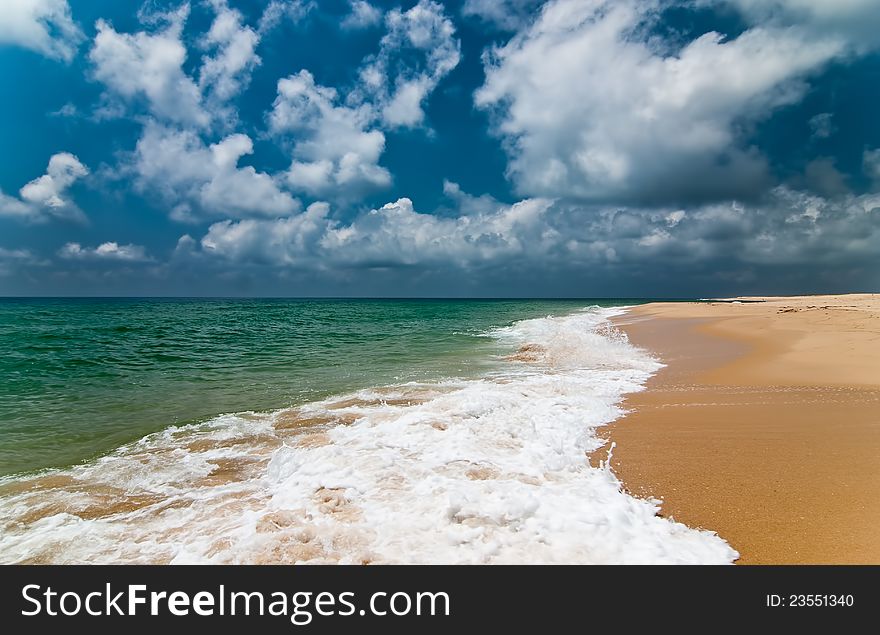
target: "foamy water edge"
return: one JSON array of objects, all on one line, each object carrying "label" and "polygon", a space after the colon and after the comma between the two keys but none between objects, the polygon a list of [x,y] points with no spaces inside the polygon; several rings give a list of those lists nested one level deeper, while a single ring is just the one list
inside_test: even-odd
[{"label": "foamy water edge", "polygon": [[640,390],[661,364],[630,344],[608,321],[624,310],[591,308],[571,315],[525,320],[489,333],[513,353],[491,373],[478,378],[372,388],[276,412],[223,415],[200,425],[167,428],[86,465],[0,482],[0,562],[321,563],[730,563],[737,553],[714,533],[694,529],[658,516],[658,502],[630,497],[608,466],[590,467],[587,456],[602,445],[594,431],[622,415],[620,404],[624,394]]}]

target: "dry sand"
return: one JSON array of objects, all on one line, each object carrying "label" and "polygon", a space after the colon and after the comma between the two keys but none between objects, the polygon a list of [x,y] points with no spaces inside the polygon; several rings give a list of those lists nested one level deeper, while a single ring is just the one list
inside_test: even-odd
[{"label": "dry sand", "polygon": [[663,513],[689,525],[715,530],[742,554],[739,563],[880,563],[880,294],[739,299],[759,302],[655,303],[637,307],[618,321],[633,343],[652,351],[668,365],[649,382],[648,389],[626,399],[631,413],[605,430],[616,445],[612,466],[631,492],[663,499]]}]

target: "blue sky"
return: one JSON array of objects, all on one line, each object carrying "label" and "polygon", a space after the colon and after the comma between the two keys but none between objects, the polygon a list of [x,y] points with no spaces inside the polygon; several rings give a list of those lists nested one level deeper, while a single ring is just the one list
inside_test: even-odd
[{"label": "blue sky", "polygon": [[447,2],[192,0],[188,3],[151,0],[142,4],[92,0],[9,0],[0,11],[0,295],[88,295],[677,296],[879,290],[880,273],[880,11],[875,0],[470,0]]}]

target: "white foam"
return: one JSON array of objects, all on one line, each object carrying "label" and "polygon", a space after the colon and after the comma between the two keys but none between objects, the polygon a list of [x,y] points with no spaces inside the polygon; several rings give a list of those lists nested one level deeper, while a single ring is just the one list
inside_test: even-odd
[{"label": "white foam", "polygon": [[[527,345],[540,354],[530,363],[502,362],[492,374],[476,379],[371,389],[303,406],[298,415],[328,421],[332,417],[354,423],[324,425],[290,434],[279,425],[290,413],[227,415],[196,427],[167,429],[93,463],[53,474],[77,480],[0,498],[0,561],[122,562],[561,563],[730,563],[737,555],[720,537],[657,516],[659,503],[628,496],[610,469],[590,467],[586,454],[602,446],[594,430],[620,416],[621,395],[639,389],[660,364],[629,344],[606,320],[620,309],[593,309],[566,316],[523,321],[492,333],[506,349]],[[96,518],[94,508],[109,501],[135,501],[135,508]],[[217,476],[217,468],[234,464],[232,478]]]}]

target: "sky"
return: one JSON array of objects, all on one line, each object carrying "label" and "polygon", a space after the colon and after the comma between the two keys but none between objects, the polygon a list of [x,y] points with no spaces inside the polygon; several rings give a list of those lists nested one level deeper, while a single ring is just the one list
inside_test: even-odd
[{"label": "sky", "polygon": [[0,25],[0,296],[181,296],[652,297],[880,291],[880,4],[875,0],[466,0],[456,2],[353,0],[148,0],[142,3],[105,0],[1,0]]}]

